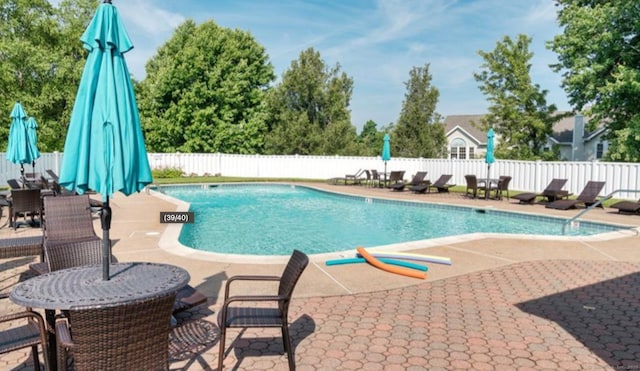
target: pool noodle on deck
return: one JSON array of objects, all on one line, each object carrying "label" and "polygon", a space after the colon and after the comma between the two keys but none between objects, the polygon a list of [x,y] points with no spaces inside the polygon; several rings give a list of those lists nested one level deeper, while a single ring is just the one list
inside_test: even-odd
[{"label": "pool noodle on deck", "polygon": [[375,252],[371,252],[370,255],[376,258],[404,259],[429,262],[448,265],[452,265],[451,258],[419,254],[396,252],[387,252],[377,251]]},{"label": "pool noodle on deck", "polygon": [[406,268],[394,266],[389,264],[386,264],[380,261],[371,255],[362,247],[358,247],[357,250],[360,255],[367,260],[368,263],[378,268],[389,272],[407,276],[410,277],[424,279],[426,278],[426,272],[420,272]]},{"label": "pool noodle on deck", "polygon": [[[380,258],[379,260],[384,263],[414,269],[421,271],[427,271],[429,267],[409,262],[392,259],[384,258]],[[330,260],[328,260],[324,263],[328,266],[347,264],[358,263],[365,263],[367,259],[360,257],[355,257],[353,258],[345,258]]]}]

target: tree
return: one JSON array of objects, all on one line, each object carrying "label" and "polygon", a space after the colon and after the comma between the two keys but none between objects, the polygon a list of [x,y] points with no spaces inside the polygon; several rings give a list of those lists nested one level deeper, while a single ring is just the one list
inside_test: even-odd
[{"label": "tree", "polygon": [[363,155],[371,156],[375,156],[380,155],[381,149],[383,144],[383,140],[385,132],[377,130],[377,124],[372,120],[368,120],[364,125],[362,130],[359,135],[359,141],[363,146]]},{"label": "tree", "polygon": [[490,52],[479,51],[478,54],[483,58],[482,71],[473,75],[479,84],[479,88],[486,96],[490,103],[489,112],[483,119],[481,126],[485,130],[492,126],[500,140],[496,147],[496,156],[500,158],[530,160],[543,158],[543,153],[548,137],[552,132],[553,124],[565,116],[556,113],[557,109],[554,104],[547,104],[546,97],[548,90],[542,90],[538,84],[532,83],[530,75],[530,61],[534,54],[529,51],[531,40],[528,36],[520,34],[515,41],[506,36],[496,44],[496,48]]},{"label": "tree", "polygon": [[[27,113],[35,118],[39,125],[39,150],[44,151],[62,150],[68,123],[87,52],[83,48],[79,39],[99,3],[80,0],[65,0],[55,9],[47,0],[0,0],[0,72],[0,114],[7,119],[15,101],[21,101]],[[0,145],[6,147],[9,125],[0,125]]]},{"label": "tree", "polygon": [[301,52],[298,59],[292,62],[290,68],[283,73],[282,81],[270,91],[267,99],[269,131],[266,140],[266,152],[272,154],[356,154],[359,150],[356,141],[357,134],[356,129],[351,123],[349,107],[353,86],[353,80],[340,70],[339,63],[332,68],[328,68],[318,52],[311,48]]},{"label": "tree", "polygon": [[590,116],[591,129],[599,123],[604,123],[607,130],[605,137],[609,140],[608,158],[612,160],[640,162],[640,37],[638,21],[640,17],[640,7],[637,1],[567,0],[556,0],[559,7],[558,20],[563,32],[548,43],[548,47],[558,54],[559,63],[551,66],[557,72],[562,72],[563,80],[562,85],[568,95],[570,104],[576,109]]},{"label": "tree", "polygon": [[399,119],[391,134],[392,154],[399,157],[411,157],[440,158],[445,157],[447,146],[447,141],[441,116],[435,111],[439,95],[438,89],[431,85],[432,77],[429,71],[429,63],[422,67],[413,67],[410,72],[410,79],[405,83],[407,90]]},{"label": "tree", "polygon": [[177,28],[171,39],[164,44],[146,65],[146,77],[139,85],[139,102],[142,124],[149,151],[166,152],[180,151],[187,152],[260,153],[263,149],[266,129],[264,97],[266,90],[275,77],[264,48],[247,32],[219,27],[212,20],[197,26],[193,20],[187,20]]}]

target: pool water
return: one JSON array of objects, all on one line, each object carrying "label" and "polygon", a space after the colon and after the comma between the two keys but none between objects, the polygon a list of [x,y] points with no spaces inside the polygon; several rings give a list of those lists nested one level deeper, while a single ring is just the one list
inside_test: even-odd
[{"label": "pool water", "polygon": [[[552,235],[563,235],[562,226],[564,219],[506,212],[495,210],[402,201],[394,201],[353,196],[339,195],[301,186],[252,184],[234,185],[213,186],[163,186],[162,191],[168,195],[191,204],[190,211],[194,212],[195,220],[194,224],[184,224],[179,239],[182,244],[198,250],[221,253],[260,255],[288,255],[293,248],[314,254],[350,250],[360,246],[369,247],[473,233],[498,233]],[[565,236],[590,235],[618,230],[620,227],[581,221],[578,226],[566,227]]]}]

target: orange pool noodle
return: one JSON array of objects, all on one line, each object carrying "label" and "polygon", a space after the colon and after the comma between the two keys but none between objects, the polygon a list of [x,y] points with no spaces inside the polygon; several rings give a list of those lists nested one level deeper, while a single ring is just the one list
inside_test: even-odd
[{"label": "orange pool noodle", "polygon": [[357,247],[357,252],[370,264],[378,268],[389,272],[407,276],[415,278],[424,279],[426,278],[426,273],[406,268],[400,267],[395,266],[383,263],[371,255],[362,247]]}]

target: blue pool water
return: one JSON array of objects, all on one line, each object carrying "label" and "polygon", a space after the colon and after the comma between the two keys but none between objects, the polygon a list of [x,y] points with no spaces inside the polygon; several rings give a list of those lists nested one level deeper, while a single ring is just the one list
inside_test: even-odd
[{"label": "blue pool water", "polygon": [[[190,210],[195,213],[195,224],[184,224],[179,240],[182,244],[199,250],[222,253],[261,255],[288,255],[294,247],[310,254],[333,252],[354,249],[358,246],[370,247],[404,242],[480,232],[549,235],[562,235],[562,219],[506,212],[494,210],[376,199],[338,195],[300,186],[250,184],[244,185],[196,186],[163,186],[162,191],[168,195],[191,204]],[[589,235],[618,230],[618,227],[581,221],[578,228],[566,228],[565,235]]]}]

